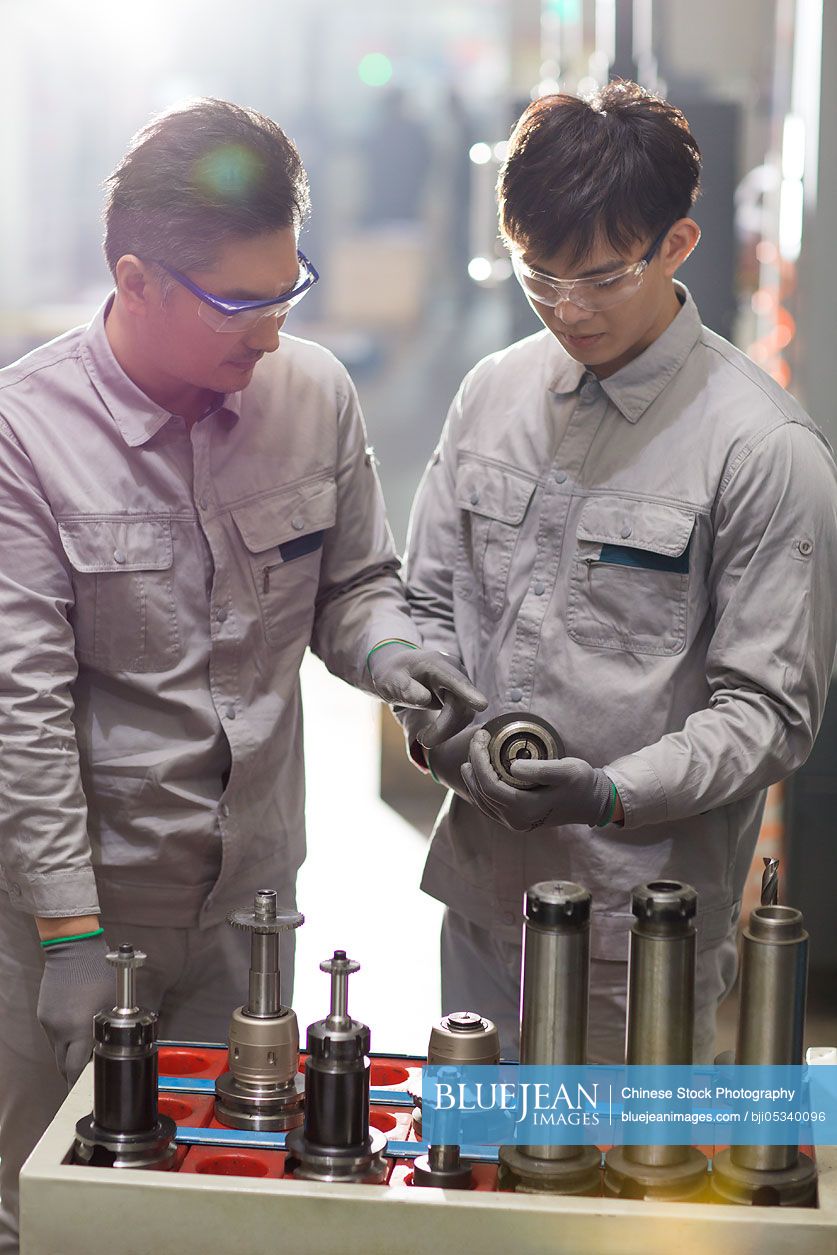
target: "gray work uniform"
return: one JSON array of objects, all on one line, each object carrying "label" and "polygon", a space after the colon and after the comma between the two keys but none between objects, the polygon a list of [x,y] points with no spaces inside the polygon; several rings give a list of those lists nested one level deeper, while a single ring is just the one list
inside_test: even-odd
[{"label": "gray work uniform", "polygon": [[[484,360],[465,378],[415,500],[408,541],[407,593],[426,646],[457,654],[491,703],[479,723],[501,712],[530,711],[549,719],[562,736],[568,754],[607,769],[622,798],[626,822],[597,831],[581,824],[513,833],[451,793],[438,818],[422,884],[465,923],[486,933],[476,948],[519,942],[522,894],[535,881],[556,878],[579,882],[593,893],[593,962],[626,962],[632,886],[663,877],[684,880],[699,893],[699,1013],[714,1014],[720,967],[733,979],[730,946],[768,787],[805,761],[820,723],[836,646],[837,496],[834,465],[826,441],[797,403],[741,352],[705,328],[687,291],[678,284],[681,309],[663,334],[637,358],[600,383],[545,330]],[[516,1016],[517,972],[506,979],[505,1011],[489,987],[484,1012]],[[449,996],[473,1001],[476,990],[464,980],[449,985]],[[612,1042],[620,1034],[604,1022],[590,1034]],[[625,1013],[614,998],[613,1021]]]},{"label": "gray work uniform", "polygon": [[[169,930],[194,930],[193,949],[260,887],[280,886],[287,904],[304,854],[304,787],[299,667],[308,643],[335,673],[354,685],[370,688],[365,659],[372,644],[391,636],[416,641],[354,388],[340,364],[320,346],[283,335],[280,350],[262,359],[245,391],[224,397],[193,427],[151,402],[125,375],[111,352],[105,329],[106,304],[87,328],[76,329],[0,372],[0,623],[0,873],[9,896],[0,895],[0,912],[24,912],[6,931],[20,940],[19,963],[30,971],[28,1031],[43,1045],[33,1014],[41,959],[31,915],[58,917],[100,912],[109,939],[117,943],[126,924]],[[26,1100],[8,1094],[11,1065],[1,1062],[5,1100],[0,1106],[4,1181],[41,1130],[26,1123]],[[27,1055],[25,1027],[0,1010],[0,1052]],[[226,1008],[213,1033],[220,1036],[242,990],[239,972],[224,990]]]}]

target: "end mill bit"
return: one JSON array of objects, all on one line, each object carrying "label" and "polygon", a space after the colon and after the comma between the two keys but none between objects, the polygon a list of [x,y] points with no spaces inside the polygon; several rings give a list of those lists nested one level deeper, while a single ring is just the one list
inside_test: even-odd
[{"label": "end mill bit", "polygon": [[761,906],[773,906],[778,904],[778,872],[779,860],[775,858],[764,857],[763,860],[765,869],[762,876],[761,895]]}]

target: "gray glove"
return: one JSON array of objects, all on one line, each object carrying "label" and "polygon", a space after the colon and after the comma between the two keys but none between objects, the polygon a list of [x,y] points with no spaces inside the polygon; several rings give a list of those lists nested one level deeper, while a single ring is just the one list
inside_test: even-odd
[{"label": "gray glove", "polygon": [[410,708],[442,709],[438,717],[425,723],[415,736],[427,748],[437,746],[470,724],[475,713],[487,708],[487,699],[470,682],[455,665],[438,652],[412,648],[395,641],[377,649],[369,655],[368,666],[375,691],[388,704]]},{"label": "gray glove", "polygon": [[476,730],[473,726],[468,728],[431,750],[425,750],[425,757],[433,775],[437,781],[470,803],[472,799],[462,775],[462,767],[468,760],[470,745]]},{"label": "gray glove", "polygon": [[537,761],[516,761],[511,767],[511,773],[523,782],[541,787],[519,790],[501,781],[491,764],[488,752],[490,734],[481,729],[474,734],[470,747],[469,760],[462,768],[462,775],[474,803],[483,813],[512,830],[528,831],[543,825],[555,826],[585,823],[592,827],[604,825],[612,814],[615,798],[612,782],[605,772],[577,758],[568,758]]},{"label": "gray glove", "polygon": [[91,1057],[93,1046],[93,1017],[101,1008],[115,1005],[115,971],[105,960],[109,948],[101,935],[49,946],[44,951],[45,965],[40,987],[37,1009],[37,1017],[55,1054],[56,1062],[69,1087],[73,1085]]}]

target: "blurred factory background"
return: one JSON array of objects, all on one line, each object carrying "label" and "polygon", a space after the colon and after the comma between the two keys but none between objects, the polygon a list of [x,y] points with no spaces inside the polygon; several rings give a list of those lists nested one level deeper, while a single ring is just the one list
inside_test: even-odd
[{"label": "blurred factory background", "polygon": [[[358,383],[398,546],[404,545],[410,501],[461,377],[479,357],[536,328],[497,239],[493,186],[511,125],[533,94],[562,90],[584,94],[614,75],[635,78],[683,108],[705,156],[703,195],[695,210],[704,238],[682,273],[708,325],[734,341],[796,395],[837,443],[837,359],[832,348],[837,274],[837,5],[820,0],[436,0],[399,4],[386,0],[144,0],[142,6],[103,0],[0,0],[0,365],[89,317],[110,287],[100,247],[101,186],[134,131],[151,113],[198,94],[225,97],[271,114],[297,142],[311,178],[313,214],[301,242],[323,279],[286,328],[332,347]],[[358,951],[357,1013],[381,1029],[372,1046],[421,1049],[436,1006],[436,926],[441,910],[417,891],[418,873],[439,790],[405,766],[398,730],[383,718],[383,766],[379,769],[378,711],[364,696],[349,693],[313,662],[307,663],[310,848],[299,896],[310,922],[301,932],[297,1007],[301,1024],[322,1014],[326,991],[315,965],[336,944]],[[782,856],[782,900],[802,908],[812,935],[812,990],[837,988],[837,938],[832,903],[837,867],[832,815],[837,801],[837,712],[832,701],[815,755],[786,788],[772,791],[762,836],[763,853]],[[393,980],[410,973],[415,1022],[383,1004]],[[407,941],[401,953],[386,942],[390,925]],[[333,763],[342,754],[340,789],[334,787]]]}]

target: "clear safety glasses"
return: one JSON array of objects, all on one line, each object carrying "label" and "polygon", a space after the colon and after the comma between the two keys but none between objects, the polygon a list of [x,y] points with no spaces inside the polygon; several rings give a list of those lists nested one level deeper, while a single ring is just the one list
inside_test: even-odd
[{"label": "clear safety glasses", "polygon": [[569,302],[589,312],[594,312],[612,308],[630,297],[641,287],[646,269],[653,258],[669,229],[667,226],[657,237],[641,259],[617,271],[594,278],[563,280],[533,269],[525,264],[519,254],[512,255],[512,263],[514,272],[527,297],[535,303],[556,308],[564,302]]},{"label": "clear safety glasses", "polygon": [[319,279],[319,273],[302,252],[298,250],[299,273],[295,286],[284,293],[264,300],[231,300],[219,297],[204,290],[180,271],[159,260],[157,262],[170,276],[199,299],[197,310],[199,317],[216,332],[229,333],[240,333],[249,330],[264,318],[281,318],[300,301]]}]

